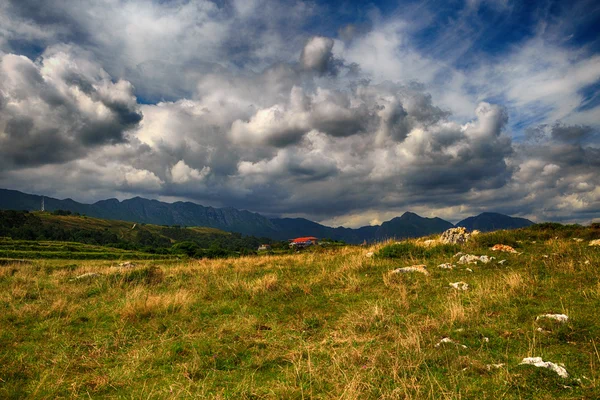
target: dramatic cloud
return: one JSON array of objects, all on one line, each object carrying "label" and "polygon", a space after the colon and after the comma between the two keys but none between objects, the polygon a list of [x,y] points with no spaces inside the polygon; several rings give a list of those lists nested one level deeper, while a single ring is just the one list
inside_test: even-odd
[{"label": "dramatic cloud", "polygon": [[88,60],[74,57],[67,48],[53,48],[46,51],[37,64],[23,56],[8,54],[0,58],[0,90],[2,94],[0,105],[0,154],[5,162],[20,165],[42,165],[48,163],[58,163],[84,156],[88,148],[124,142],[126,131],[137,126],[141,118],[131,84],[125,81],[113,82],[103,69]]},{"label": "dramatic cloud", "polygon": [[300,57],[303,68],[307,70],[312,70],[322,74],[327,73],[335,74],[337,68],[334,61],[332,51],[334,44],[333,39],[324,37],[312,37],[306,44],[303,49]]},{"label": "dramatic cloud", "polygon": [[[75,0],[41,2],[31,0],[0,3],[0,186],[89,201],[137,195],[166,199],[186,199],[209,205],[238,207],[272,215],[304,216],[333,224],[358,225],[381,222],[407,210],[454,220],[482,211],[496,211],[542,219],[590,221],[600,214],[600,130],[598,93],[600,78],[600,57],[593,42],[585,45],[566,38],[578,25],[558,23],[533,13],[526,33],[503,43],[501,39],[516,32],[510,13],[527,12],[511,1],[468,1],[449,10],[441,2],[423,6],[401,5],[402,13],[381,13],[375,4],[360,14],[340,16],[329,5],[305,1],[187,1],[95,0],[83,7]],[[585,7],[578,3],[562,12],[587,23]]]}]

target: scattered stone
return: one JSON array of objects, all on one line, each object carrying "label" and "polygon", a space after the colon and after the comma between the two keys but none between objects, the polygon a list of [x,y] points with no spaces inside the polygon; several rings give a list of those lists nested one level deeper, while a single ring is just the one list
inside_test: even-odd
[{"label": "scattered stone", "polygon": [[438,241],[437,240],[429,239],[422,242],[422,244],[426,247],[432,247],[436,245],[437,245]]},{"label": "scattered stone", "polygon": [[487,255],[483,255],[479,257],[479,260],[483,262],[484,263],[488,263],[495,259],[495,257],[488,257]]},{"label": "scattered stone", "polygon": [[460,257],[465,254],[463,252],[459,252],[457,253],[453,256],[453,258]]},{"label": "scattered stone", "polygon": [[443,337],[435,346],[437,348],[439,348],[441,345],[446,344],[453,344],[457,346],[459,346],[463,348],[467,348],[467,346],[460,344],[447,337]]},{"label": "scattered stone", "polygon": [[484,337],[483,340],[485,343],[489,343],[489,338],[488,337]]},{"label": "scattered stone", "polygon": [[505,364],[503,363],[499,363],[497,364],[487,364],[486,367],[488,371],[494,369],[499,369],[505,366]]},{"label": "scattered stone", "polygon": [[426,265],[416,265],[412,266],[406,267],[396,269],[391,272],[396,274],[401,273],[408,273],[417,272],[421,273],[425,275],[429,275],[429,273],[426,268]]},{"label": "scattered stone", "polygon": [[465,227],[457,227],[455,228],[451,228],[442,233],[441,238],[440,236],[440,241],[445,244],[459,244],[466,243],[470,236]]},{"label": "scattered stone", "polygon": [[127,261],[118,264],[119,267],[128,268],[132,268],[136,266],[137,265],[129,261]]},{"label": "scattered stone", "polygon": [[595,239],[597,240],[593,240],[589,242],[589,246],[600,246],[600,239]]},{"label": "scattered stone", "polygon": [[498,264],[502,265],[508,260],[500,260],[502,261],[498,261]]},{"label": "scattered stone", "polygon": [[89,272],[91,273],[85,273],[74,278],[70,279],[70,281],[75,281],[89,279],[95,278],[101,275],[97,273]]},{"label": "scattered stone", "polygon": [[547,255],[543,255],[543,258],[549,258],[549,256]]},{"label": "scattered stone", "polygon": [[370,258],[374,256],[374,252],[367,252],[366,255],[366,257]]},{"label": "scattered stone", "polygon": [[574,241],[580,243],[578,242],[583,242],[584,239],[580,238],[573,238]]},{"label": "scattered stone", "polygon": [[564,366],[558,365],[552,362],[547,361],[543,361],[542,357],[529,357],[523,359],[520,365],[532,365],[538,367],[550,369],[558,374],[561,378],[568,378],[569,376]]},{"label": "scattered stone", "polygon": [[480,257],[478,256],[466,254],[461,256],[458,262],[460,264],[469,264],[474,263],[476,264],[480,259]]},{"label": "scattered stone", "polygon": [[543,314],[545,315],[540,315],[536,317],[536,321],[542,319],[552,319],[562,323],[564,323],[568,321],[568,316],[564,314]]},{"label": "scattered stone", "polygon": [[472,273],[475,272],[470,268],[466,268],[465,271]]},{"label": "scattered stone", "polygon": [[513,253],[517,253],[517,252],[513,247],[506,245],[500,244],[496,244],[490,249],[493,251],[497,251]]},{"label": "scattered stone", "polygon": [[449,283],[450,286],[458,290],[464,291],[468,290],[468,286],[470,286],[466,283],[461,281],[459,282]]},{"label": "scattered stone", "polygon": [[449,263],[442,263],[444,264],[440,264],[438,267],[442,269],[453,269],[455,266]]},{"label": "scattered stone", "polygon": [[588,261],[587,259],[584,263],[585,265],[589,265],[590,263],[589,259]]},{"label": "scattered stone", "polygon": [[490,257],[486,255],[479,256],[467,254],[463,254],[460,258],[458,262],[460,264],[477,264],[478,260],[485,264],[489,263],[490,262],[496,258],[494,257]]}]

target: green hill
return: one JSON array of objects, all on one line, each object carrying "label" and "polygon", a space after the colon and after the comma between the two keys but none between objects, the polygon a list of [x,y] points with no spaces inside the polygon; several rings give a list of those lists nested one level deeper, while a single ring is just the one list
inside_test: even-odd
[{"label": "green hill", "polygon": [[[67,211],[43,212],[11,211],[0,211],[0,236],[19,241],[70,242],[111,248],[103,252],[114,254],[113,250],[117,249],[140,252],[146,254],[182,254],[195,257],[203,257],[224,256],[252,252],[262,243],[272,243],[269,239],[261,239],[249,236],[244,237],[240,234],[225,232],[214,228],[198,227],[164,226],[134,223],[124,221],[110,220],[74,215]],[[14,258],[24,258],[22,253],[13,253]],[[6,252],[3,257],[11,257]],[[57,258],[50,255],[44,258]],[[34,254],[31,258],[40,258]]]}]

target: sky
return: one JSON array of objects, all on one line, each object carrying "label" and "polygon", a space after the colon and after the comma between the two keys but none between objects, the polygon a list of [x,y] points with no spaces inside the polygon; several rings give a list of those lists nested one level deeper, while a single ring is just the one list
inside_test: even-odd
[{"label": "sky", "polygon": [[327,225],[355,227],[382,223],[409,210],[425,217],[438,216],[453,222],[490,210],[541,221],[589,223],[600,220],[600,1],[568,1],[455,0],[362,2],[345,1],[197,0],[89,0],[84,8],[79,0],[0,0],[0,187],[85,202],[139,196],[171,202],[183,200],[211,206],[243,208],[269,216],[305,217]]}]

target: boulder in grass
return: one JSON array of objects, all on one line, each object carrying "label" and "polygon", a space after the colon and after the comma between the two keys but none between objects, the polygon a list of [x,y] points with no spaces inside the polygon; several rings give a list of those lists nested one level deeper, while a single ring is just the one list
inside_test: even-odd
[{"label": "boulder in grass", "polygon": [[461,344],[456,342],[455,341],[448,337],[444,337],[434,346],[437,348],[438,348],[445,344],[450,344],[454,345],[458,347],[459,346],[463,348],[467,348],[467,346]]},{"label": "boulder in grass", "polygon": [[429,273],[426,268],[426,265],[412,265],[414,266],[405,267],[396,269],[391,272],[395,274],[396,274],[417,272],[425,275],[429,275]]},{"label": "boulder in grass", "polygon": [[453,269],[455,266],[453,264],[447,263],[443,263],[438,266],[438,268],[445,269]]},{"label": "boulder in grass", "polygon": [[595,239],[597,240],[593,240],[589,242],[589,246],[600,246],[600,239]]},{"label": "boulder in grass", "polygon": [[475,255],[465,254],[461,256],[458,262],[458,264],[470,264],[474,263],[476,264],[479,260],[480,262],[480,257]]},{"label": "boulder in grass", "polygon": [[531,365],[542,368],[546,368],[551,370],[557,373],[560,377],[568,379],[569,375],[564,367],[565,366],[555,364],[555,363],[547,361],[543,361],[542,357],[529,357],[523,359],[520,365]]},{"label": "boulder in grass", "polygon": [[136,264],[129,261],[125,261],[127,262],[118,263],[119,267],[128,268],[132,268],[136,266]]},{"label": "boulder in grass", "polygon": [[496,251],[512,253],[517,253],[517,251],[512,247],[507,245],[499,244],[495,244],[491,249],[492,251]]},{"label": "boulder in grass", "polygon": [[442,233],[440,238],[440,242],[446,244],[461,244],[466,243],[470,236],[465,227],[457,227],[455,228],[451,228]]},{"label": "boulder in grass", "polygon": [[92,272],[88,273],[85,273],[76,277],[71,279],[70,281],[75,281],[86,280],[96,278],[100,276],[100,274]]},{"label": "boulder in grass", "polygon": [[550,319],[555,320],[562,323],[566,323],[568,320],[568,316],[564,314],[544,314],[536,317],[536,321],[542,319]]},{"label": "boulder in grass", "polygon": [[465,291],[468,290],[469,285],[467,283],[460,281],[462,282],[459,282],[449,283],[450,286],[456,289],[461,291]]}]

